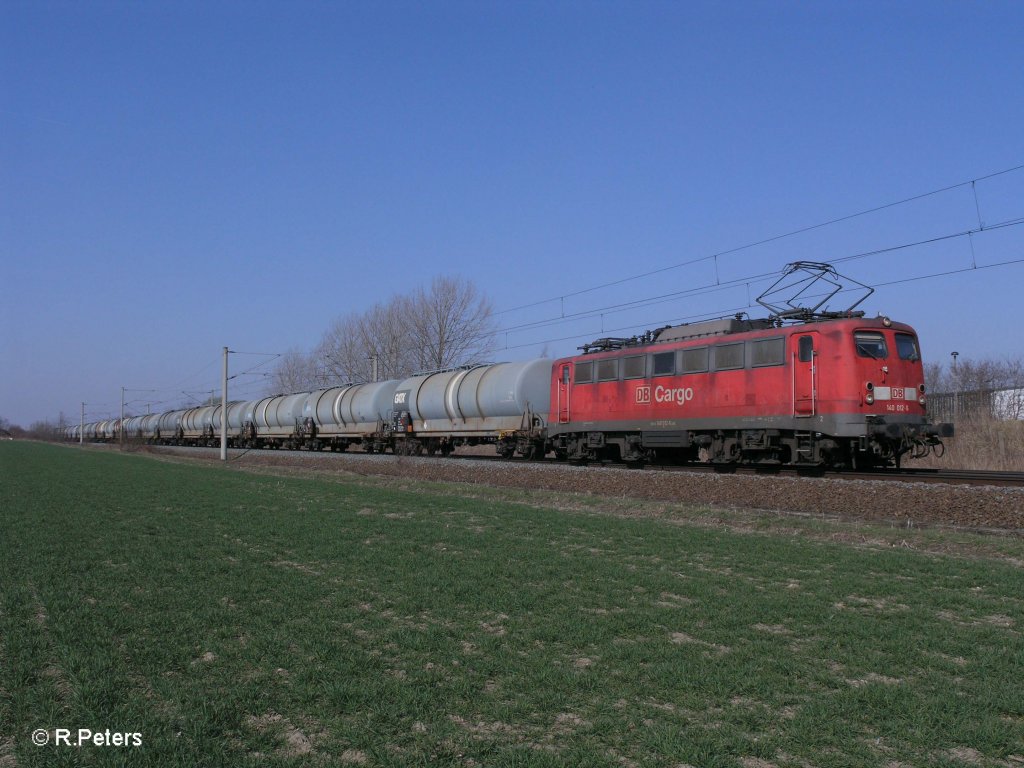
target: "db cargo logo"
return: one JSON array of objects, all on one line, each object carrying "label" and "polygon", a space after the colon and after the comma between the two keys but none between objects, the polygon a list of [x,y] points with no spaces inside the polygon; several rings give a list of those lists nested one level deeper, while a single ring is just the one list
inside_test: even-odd
[{"label": "db cargo logo", "polygon": [[[693,388],[689,387],[672,388],[659,385],[653,391],[653,402],[664,404],[676,404],[681,406],[693,400],[695,394]],[[650,404],[652,400],[652,386],[641,386],[636,389],[636,404]]]}]

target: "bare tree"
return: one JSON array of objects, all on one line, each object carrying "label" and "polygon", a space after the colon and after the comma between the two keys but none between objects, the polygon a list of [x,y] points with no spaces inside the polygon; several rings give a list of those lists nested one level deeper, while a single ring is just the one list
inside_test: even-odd
[{"label": "bare tree", "polygon": [[937,363],[930,363],[925,366],[926,387],[933,393],[944,392],[991,391],[1024,387],[1024,361],[1007,359],[1001,360],[986,359],[980,360],[963,359],[958,361],[957,365],[948,367]]},{"label": "bare tree", "polygon": [[373,358],[378,362],[378,379],[401,378],[410,374],[415,367],[411,346],[409,303],[406,297],[394,296],[385,304],[377,304],[363,316],[359,327],[363,369],[366,373],[364,380],[371,381]]},{"label": "bare tree", "polygon": [[440,277],[434,280],[429,289],[419,288],[409,296],[394,296],[360,314],[351,314],[338,318],[328,329],[313,354],[325,376],[334,383],[371,381],[375,362],[378,379],[402,378],[420,370],[433,370],[482,361],[493,344],[494,332],[490,302],[468,280]]},{"label": "bare tree", "polygon": [[408,358],[408,335],[403,316],[405,299],[396,298],[385,304],[378,303],[362,314],[352,314],[339,318],[328,328],[314,353],[328,378],[338,383],[372,381],[374,360],[377,364],[378,378],[384,379],[405,376],[410,368]]},{"label": "bare tree", "polygon": [[414,293],[407,311],[407,319],[414,355],[419,369],[442,369],[457,365],[481,362],[493,346],[494,332],[493,311],[489,300],[478,292],[474,284],[462,278],[441,276],[434,278],[429,289],[419,288]]},{"label": "bare tree", "polygon": [[285,353],[277,363],[271,375],[270,393],[294,393],[314,390],[320,386],[315,357],[293,348]]},{"label": "bare tree", "polygon": [[56,425],[52,422],[48,420],[41,420],[32,423],[27,430],[27,436],[33,439],[49,441],[62,439],[62,435],[58,430]]},{"label": "bare tree", "polygon": [[940,393],[952,390],[950,379],[941,363],[935,362],[924,363],[924,374],[926,391],[930,393]]}]

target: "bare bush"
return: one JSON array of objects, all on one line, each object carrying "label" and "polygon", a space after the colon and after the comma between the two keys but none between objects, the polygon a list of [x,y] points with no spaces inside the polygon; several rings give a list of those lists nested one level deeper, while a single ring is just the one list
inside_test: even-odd
[{"label": "bare bush", "polygon": [[955,437],[945,441],[945,453],[941,456],[930,456],[922,460],[905,462],[907,466],[928,468],[1024,472],[1024,421],[999,419],[987,414],[979,414],[957,420]]}]

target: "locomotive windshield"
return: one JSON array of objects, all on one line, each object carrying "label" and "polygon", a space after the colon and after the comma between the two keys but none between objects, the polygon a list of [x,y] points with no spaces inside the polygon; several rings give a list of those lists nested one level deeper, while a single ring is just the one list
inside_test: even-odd
[{"label": "locomotive windshield", "polygon": [[875,359],[884,359],[888,356],[888,352],[885,338],[882,333],[874,332],[859,331],[854,333],[857,354],[862,357],[867,357]]},{"label": "locomotive windshield", "polygon": [[897,352],[900,359],[915,362],[921,359],[920,353],[918,347],[917,340],[913,335],[901,333],[895,334]]}]

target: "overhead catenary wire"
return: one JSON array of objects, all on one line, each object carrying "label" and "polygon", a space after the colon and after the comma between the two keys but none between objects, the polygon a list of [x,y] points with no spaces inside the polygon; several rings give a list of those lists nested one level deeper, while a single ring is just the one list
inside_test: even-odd
[{"label": "overhead catenary wire", "polygon": [[[743,313],[752,307],[748,300],[747,305],[724,308],[715,311],[668,319],[651,323],[633,324],[607,329],[601,328],[600,333],[619,333],[639,330],[643,326],[661,326],[695,322]],[[1024,257],[978,266],[974,265],[954,270],[948,270],[878,283],[876,287],[911,283],[975,271],[980,271],[1024,264]],[[504,351],[510,351],[532,347],[542,344],[576,340],[580,338],[579,332],[572,335],[536,340],[521,344],[504,346]],[[86,418],[96,421],[115,418],[111,411],[106,411],[106,415],[101,415],[105,408],[104,404],[100,404],[85,414]],[[243,391],[257,382],[252,382],[248,385],[242,385]],[[159,405],[169,401],[152,403],[152,405]]]},{"label": "overhead catenary wire", "polygon": [[705,261],[715,260],[719,257],[734,254],[745,250],[816,230],[944,193],[970,185],[975,189],[974,193],[980,229],[984,229],[981,220],[980,207],[977,202],[976,183],[1019,171],[1024,169],[1024,163],[933,190],[814,224],[700,257],[695,258],[657,269],[628,276],[571,292],[499,311],[496,315],[504,314],[580,295],[652,276]]},{"label": "overhead catenary wire", "polygon": [[[660,327],[720,318],[736,315],[756,306],[749,304],[725,308],[693,315],[673,318],[654,322],[636,323],[608,329],[590,331],[586,334],[615,333],[637,331],[645,327]],[[914,282],[970,272],[1024,264],[1024,258],[1007,260],[992,264],[933,273],[880,283],[875,286],[880,287]],[[579,332],[568,336],[538,340],[504,347],[508,351],[527,348],[545,344],[576,340],[581,337]]]},{"label": "overhead catenary wire", "polygon": [[[958,238],[1018,225],[1024,222],[1024,218],[1017,218],[986,226],[981,217],[976,188],[978,182],[1015,172],[1024,169],[1023,163],[1005,169],[835,218],[680,263],[607,282],[554,297],[499,311],[495,316],[559,300],[558,316],[497,328],[474,337],[470,341],[481,341],[502,335],[506,337],[505,349],[514,349],[566,340],[562,338],[512,345],[506,343],[509,334],[597,317],[608,315],[653,306],[682,298],[691,298],[742,285],[749,291],[751,286],[775,279],[776,272],[758,273],[722,281],[719,269],[719,257],[728,255],[867,215],[968,186],[972,187],[979,224],[977,228],[947,233],[933,237],[857,253],[831,260],[832,263],[841,263]],[[715,268],[714,283],[652,296],[566,313],[564,307],[565,299],[698,263],[711,260]],[[245,353],[266,356],[270,359],[249,369],[251,371],[280,357],[279,353]]]},{"label": "overhead catenary wire", "polygon": [[[549,327],[563,323],[597,318],[601,318],[601,327],[592,333],[607,334],[637,329],[725,316],[750,309],[755,306],[750,299],[750,286],[769,282],[777,277],[777,272],[763,272],[687,289],[581,311],[543,320],[497,329],[493,335],[506,335],[506,341],[502,351],[510,351],[565,341],[578,340],[580,332],[565,336],[550,337],[517,344],[508,344],[508,334]],[[694,315],[654,322],[633,323],[610,329],[604,327],[605,316],[654,306],[676,300],[732,290],[738,287],[746,287],[748,304],[742,306],[724,307]],[[831,262],[838,264],[950,240],[1017,226],[1024,224],[1024,217],[1018,217],[991,225],[860,252],[836,258]],[[878,287],[957,274],[975,269],[988,269],[1019,264],[1022,260],[1010,260],[988,265],[978,265],[973,259],[970,269],[953,270],[878,284]],[[232,381],[248,376],[259,377],[265,381],[274,374],[257,370],[281,357],[284,353],[238,353],[264,356],[268,358],[245,370],[229,377]],[[239,395],[251,393],[262,381],[250,381],[234,390]],[[204,392],[213,390],[213,386],[197,392]]]},{"label": "overhead catenary wire", "polygon": [[[550,326],[625,311],[639,309],[673,300],[709,294],[746,284],[757,284],[776,279],[777,271],[747,275],[724,281],[719,281],[691,288],[584,310],[577,312],[496,329],[496,335]],[[829,263],[838,264],[964,237],[970,237],[975,234],[994,231],[1024,224],[1024,216],[1001,222],[984,228],[964,230],[905,243],[874,249],[832,259]]]},{"label": "overhead catenary wire", "polygon": [[[829,261],[836,264],[963,237],[968,237],[972,258],[970,269],[992,269],[1020,264],[1020,259],[979,266],[974,253],[974,235],[1024,224],[1024,218],[1011,219],[987,226],[982,216],[977,188],[978,183],[1024,169],[1023,163],[1005,169],[810,225],[656,269],[623,277],[556,296],[501,310],[493,314],[497,316],[558,301],[558,316],[494,329],[493,336],[515,334],[572,321],[600,318],[603,334],[659,323],[640,323],[604,330],[605,316],[654,306],[683,298],[689,298],[746,286],[748,304],[735,310],[751,309],[750,287],[775,278],[775,271],[722,280],[719,271],[719,258],[920,200],[970,186],[978,225],[974,228],[835,258]],[[714,264],[714,283],[613,304],[566,313],[564,300],[697,264],[707,261]],[[238,384],[233,391],[240,394],[260,386],[272,374],[256,371],[282,357],[282,353],[237,351],[231,349],[231,354],[259,356],[268,358],[229,378],[236,381],[249,376],[261,379]],[[193,381],[222,361],[219,355],[197,371],[164,388],[153,390],[156,394],[177,392],[184,383]],[[507,340],[504,350],[514,350],[580,338],[579,331],[571,335],[508,345]],[[877,284],[879,287],[958,274],[970,270],[964,269],[947,271]],[[725,307],[693,317],[721,317],[734,311]],[[151,407],[158,407],[175,402],[175,397],[148,402]],[[205,392],[217,387],[212,386],[199,391]],[[673,322],[686,322],[684,317]]]}]

